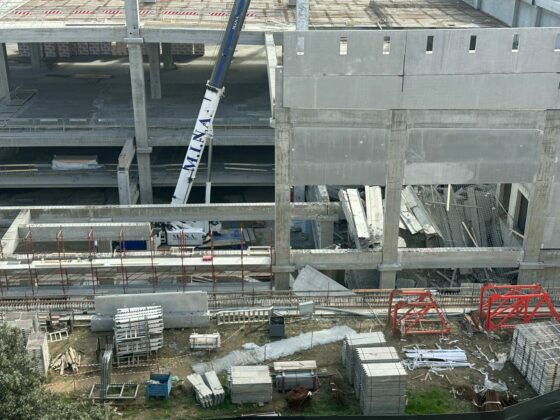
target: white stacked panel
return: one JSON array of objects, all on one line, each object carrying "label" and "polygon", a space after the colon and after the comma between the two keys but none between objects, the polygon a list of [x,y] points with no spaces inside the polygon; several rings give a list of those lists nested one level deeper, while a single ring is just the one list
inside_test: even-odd
[{"label": "white stacked panel", "polygon": [[212,392],[213,396],[213,405],[216,406],[224,402],[225,396],[225,392],[217,375],[215,371],[210,371],[205,373],[203,378],[205,383]]},{"label": "white stacked panel", "polygon": [[361,365],[361,369],[362,373],[361,378],[360,406],[364,415],[400,415],[404,414],[406,401],[407,373],[401,362],[392,362],[390,363],[374,363]]},{"label": "white stacked panel", "polygon": [[346,376],[349,382],[352,384],[354,379],[354,357],[356,348],[360,348],[381,347],[386,345],[386,341],[383,332],[371,332],[369,333],[359,333],[347,335],[343,343],[343,358],[342,356],[343,364],[346,369]]},{"label": "white stacked panel", "polygon": [[228,376],[228,380],[231,397],[232,402],[236,404],[249,403],[265,403],[272,400],[272,380],[267,366],[235,366],[230,368]]},{"label": "white stacked panel", "polygon": [[534,390],[540,395],[560,388],[560,324],[553,321],[539,323],[518,325],[515,329],[510,352],[510,360],[525,377]]},{"label": "white stacked panel", "polygon": [[199,374],[192,374],[187,377],[187,379],[193,386],[193,390],[196,399],[201,406],[205,408],[211,408],[214,404],[213,392],[205,383],[202,378]]},{"label": "white stacked panel", "polygon": [[360,394],[361,375],[362,373],[361,365],[369,363],[381,363],[400,362],[400,358],[397,351],[394,347],[372,347],[370,348],[359,348],[355,349],[354,362],[354,386],[356,397],[359,398]]}]

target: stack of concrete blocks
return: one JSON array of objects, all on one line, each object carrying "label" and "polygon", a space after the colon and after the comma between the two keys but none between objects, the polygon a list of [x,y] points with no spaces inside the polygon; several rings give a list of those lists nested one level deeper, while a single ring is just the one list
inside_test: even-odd
[{"label": "stack of concrete blocks", "polygon": [[214,404],[214,400],[212,391],[206,384],[203,379],[201,375],[195,373],[188,376],[187,379],[192,385],[194,394],[197,401],[203,408],[211,408]]},{"label": "stack of concrete blocks", "polygon": [[405,410],[407,382],[407,373],[401,362],[392,362],[390,363],[367,363],[361,365],[361,378],[360,404],[362,412],[365,416],[379,415],[403,415]]},{"label": "stack of concrete blocks", "polygon": [[38,371],[42,374],[46,376],[48,373],[48,368],[50,363],[50,359],[47,336],[45,332],[31,332],[27,340],[26,350],[28,354]]},{"label": "stack of concrete blocks", "polygon": [[360,394],[361,365],[369,363],[379,363],[400,362],[401,360],[396,349],[393,347],[373,347],[371,348],[359,348],[355,349],[354,362],[354,386],[356,397],[359,398]]},{"label": "stack of concrete blocks", "polygon": [[221,345],[221,339],[220,334],[218,332],[210,334],[202,334],[194,333],[189,336],[190,348],[192,350],[204,350],[208,351],[218,349]]},{"label": "stack of concrete blocks", "polygon": [[355,350],[359,348],[382,347],[386,345],[386,341],[383,332],[371,332],[367,333],[357,333],[346,336],[343,342],[342,351],[342,361],[346,371],[346,376],[351,385],[354,379],[354,365],[355,367],[354,358],[356,353]]},{"label": "stack of concrete blocks", "polygon": [[258,365],[260,366],[234,366],[229,369],[228,374],[228,383],[231,397],[231,401],[235,404],[253,403],[262,404],[272,401],[272,381],[268,366]]},{"label": "stack of concrete blocks", "polygon": [[528,324],[524,324],[516,326],[514,331],[510,353],[510,359],[520,372],[539,395],[542,395],[560,388],[560,324],[554,321],[543,322]]},{"label": "stack of concrete blocks", "polygon": [[307,389],[313,391],[317,389],[318,385],[318,380],[317,365],[315,360],[310,360],[306,361],[296,361],[274,362],[273,367],[276,387],[278,391],[283,392],[291,390],[302,386]]},{"label": "stack of concrete blocks", "polygon": [[163,314],[160,306],[153,306],[151,307],[125,308],[118,309],[117,313],[114,318],[114,337],[117,360],[117,365],[135,365],[149,360],[152,352],[159,350],[163,345]]},{"label": "stack of concrete blocks", "polygon": [[225,399],[225,392],[217,375],[215,371],[210,371],[205,373],[204,374],[203,379],[205,383],[212,392],[212,396],[213,406],[217,406],[223,403]]},{"label": "stack of concrete blocks", "polygon": [[164,328],[182,328],[205,327],[209,325],[210,317],[208,309],[208,297],[206,292],[196,291],[190,292],[176,292],[95,296],[94,304],[96,314],[92,317],[91,324],[91,331],[96,332],[112,331],[113,327],[113,318],[119,308],[153,306],[161,306],[163,311],[163,316]]}]

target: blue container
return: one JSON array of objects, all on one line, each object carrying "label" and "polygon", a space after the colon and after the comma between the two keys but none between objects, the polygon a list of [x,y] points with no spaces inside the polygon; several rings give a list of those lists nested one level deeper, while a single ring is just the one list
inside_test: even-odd
[{"label": "blue container", "polygon": [[162,397],[167,398],[170,394],[172,385],[171,380],[171,374],[160,374],[150,373],[150,379],[146,386],[146,395],[148,398],[153,397]]}]

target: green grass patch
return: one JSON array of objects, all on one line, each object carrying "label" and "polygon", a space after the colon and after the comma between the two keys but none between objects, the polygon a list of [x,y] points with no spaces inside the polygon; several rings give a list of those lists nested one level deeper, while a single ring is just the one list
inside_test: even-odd
[{"label": "green grass patch", "polygon": [[457,404],[460,402],[452,396],[448,391],[437,388],[430,388],[420,392],[413,392],[408,395],[408,403],[405,410],[407,414],[443,414],[455,412],[467,411],[469,410],[464,410],[464,404]]}]

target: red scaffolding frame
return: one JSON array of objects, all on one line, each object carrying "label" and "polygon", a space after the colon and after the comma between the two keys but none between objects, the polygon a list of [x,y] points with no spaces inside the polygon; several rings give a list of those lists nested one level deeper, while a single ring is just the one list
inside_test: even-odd
[{"label": "red scaffolding frame", "polygon": [[391,327],[393,336],[401,335],[436,334],[448,334],[450,331],[450,326],[441,312],[437,303],[429,290],[407,290],[395,289],[389,294],[388,315],[388,323]]},{"label": "red scaffolding frame", "polygon": [[480,290],[479,315],[487,332],[502,329],[510,329],[521,323],[529,323],[534,319],[553,318],[560,322],[560,317],[555,309],[548,293],[544,290],[540,284],[514,285],[499,284],[499,285],[490,283],[483,286]]}]

